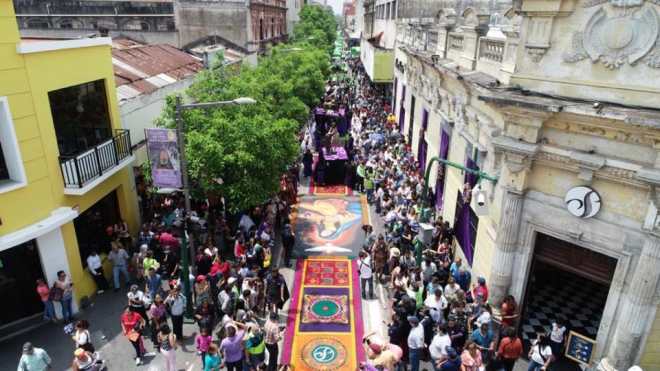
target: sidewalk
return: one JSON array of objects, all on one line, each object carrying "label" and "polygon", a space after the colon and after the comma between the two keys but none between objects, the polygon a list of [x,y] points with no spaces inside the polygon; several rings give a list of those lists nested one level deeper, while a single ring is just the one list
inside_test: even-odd
[{"label": "sidewalk", "polygon": [[[150,357],[144,357],[142,366],[136,366],[134,360],[134,349],[126,338],[122,335],[119,319],[126,303],[126,291],[115,292],[110,291],[95,297],[91,306],[78,314],[78,319],[85,319],[90,322],[90,329],[93,344],[106,361],[108,370],[132,370],[161,371],[165,369],[164,359],[160,354]],[[30,341],[35,346],[45,349],[52,358],[53,371],[69,371],[73,358],[74,344],[70,337],[64,333],[62,324],[47,323],[40,327],[4,341],[0,343],[0,370],[14,370],[17,366],[21,353],[23,343]],[[201,358],[197,356],[194,344],[194,339],[198,332],[198,326],[193,323],[185,323],[183,331],[185,337],[183,346],[177,350],[176,358],[178,369],[188,371],[201,370]],[[282,267],[281,272],[290,288],[292,287],[294,270]],[[280,314],[282,324],[286,323],[286,315],[289,303],[287,302]],[[145,349],[151,353],[154,349],[150,340],[145,339]]]},{"label": "sidewalk", "polygon": [[[375,288],[376,300],[363,300],[362,305],[365,333],[375,332],[381,336],[385,340],[389,339],[387,332],[387,327],[386,323],[390,323],[392,319],[392,304],[389,299],[387,289],[384,285],[375,282]],[[385,233],[383,220],[381,216],[375,213],[374,209],[369,204],[369,214],[370,222],[376,234]],[[514,371],[525,371],[528,367],[528,361],[524,359],[520,359],[514,367]],[[432,371],[434,368],[430,362],[422,362],[420,368],[423,371]]]}]

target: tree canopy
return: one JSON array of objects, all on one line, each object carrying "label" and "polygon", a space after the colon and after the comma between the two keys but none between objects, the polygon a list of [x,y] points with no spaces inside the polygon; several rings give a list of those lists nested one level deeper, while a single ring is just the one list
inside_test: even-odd
[{"label": "tree canopy", "polygon": [[[298,133],[301,125],[307,120],[311,108],[317,105],[324,93],[325,82],[330,75],[330,60],[329,51],[335,41],[336,24],[330,12],[318,6],[306,6],[302,9],[300,22],[296,27],[293,42],[273,47],[259,61],[256,67],[243,65],[237,71],[221,66],[200,72],[186,93],[190,100],[197,102],[228,101],[240,97],[250,97],[256,100],[256,105],[226,106],[217,109],[184,111],[183,116],[185,126],[186,154],[193,195],[220,194],[224,196],[230,211],[245,210],[264,202],[279,190],[279,178],[295,160],[299,153]],[[170,99],[161,120],[162,125],[174,127],[174,99]],[[306,35],[322,38],[321,43],[313,42]]]}]

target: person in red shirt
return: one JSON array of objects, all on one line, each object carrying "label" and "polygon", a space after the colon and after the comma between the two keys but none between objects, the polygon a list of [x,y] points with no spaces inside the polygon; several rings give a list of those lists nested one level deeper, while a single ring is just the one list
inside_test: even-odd
[{"label": "person in red shirt", "polygon": [[135,359],[136,365],[140,365],[142,362],[142,358],[145,354],[144,345],[141,332],[144,328],[146,323],[144,318],[138,313],[130,310],[130,306],[126,306],[125,310],[121,316],[121,321],[122,331],[134,347],[136,355]]},{"label": "person in red shirt", "polygon": [[497,353],[497,358],[501,363],[502,367],[507,371],[512,371],[516,362],[520,357],[523,351],[522,341],[516,336],[514,327],[506,327],[503,331],[504,336],[500,343]]},{"label": "person in red shirt", "polygon": [[501,305],[500,309],[502,326],[507,327],[512,327],[515,321],[518,316],[516,313],[517,305],[514,297],[508,294],[504,299]]},{"label": "person in red shirt", "polygon": [[36,281],[37,285],[36,290],[44,306],[44,320],[49,321],[55,321],[56,319],[55,315],[54,306],[50,298],[50,289],[43,279],[39,279]]},{"label": "person in red shirt", "polygon": [[178,252],[179,244],[179,240],[175,237],[173,235],[170,228],[169,228],[164,231],[164,232],[160,234],[159,239],[160,244],[164,247],[164,246],[168,246],[170,247],[172,251]]}]

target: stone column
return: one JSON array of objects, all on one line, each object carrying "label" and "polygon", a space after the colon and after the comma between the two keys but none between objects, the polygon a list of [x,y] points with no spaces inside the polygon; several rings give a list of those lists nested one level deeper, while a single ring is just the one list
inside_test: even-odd
[{"label": "stone column", "polygon": [[649,320],[649,314],[654,305],[653,299],[656,292],[660,275],[660,236],[653,232],[649,232],[644,242],[643,248],[631,282],[624,296],[623,304],[612,342],[608,354],[609,359],[619,371],[631,367],[644,344],[640,344],[644,334],[650,325]]},{"label": "stone column", "polygon": [[503,195],[501,215],[497,230],[495,255],[493,256],[490,280],[490,297],[492,302],[499,305],[507,294],[512,280],[513,267],[515,254],[516,250],[523,205],[523,193],[511,188],[504,188]]}]

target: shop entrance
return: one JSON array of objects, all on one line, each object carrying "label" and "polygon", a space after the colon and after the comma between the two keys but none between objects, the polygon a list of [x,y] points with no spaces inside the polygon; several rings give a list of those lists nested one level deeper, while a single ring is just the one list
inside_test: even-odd
[{"label": "shop entrance", "polygon": [[86,267],[86,260],[92,250],[102,253],[108,253],[110,250],[110,236],[106,230],[111,227],[120,220],[120,216],[117,198],[116,191],[112,191],[92,206],[78,216],[74,221],[75,230],[80,252],[80,256],[83,267]]},{"label": "shop entrance", "polygon": [[[569,331],[573,331],[592,339],[596,339],[611,283],[616,266],[617,260],[607,256],[547,235],[538,233],[532,265],[530,270],[521,320],[520,334],[527,350],[539,333],[550,333],[554,321],[561,320]],[[577,365],[563,358],[551,369],[556,370],[578,370]]]},{"label": "shop entrance", "polygon": [[43,306],[36,292],[36,280],[44,277],[36,241],[32,240],[0,252],[0,296],[4,302],[0,313],[0,327],[16,321],[42,312]]}]

